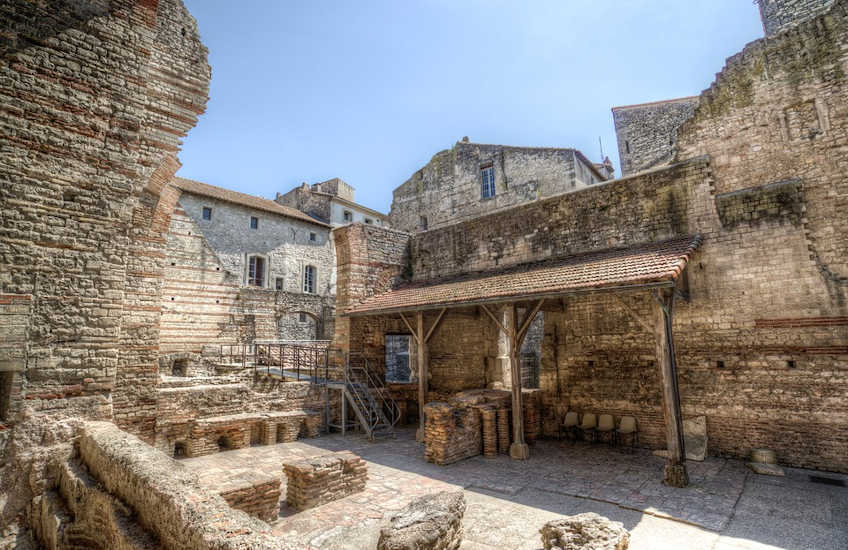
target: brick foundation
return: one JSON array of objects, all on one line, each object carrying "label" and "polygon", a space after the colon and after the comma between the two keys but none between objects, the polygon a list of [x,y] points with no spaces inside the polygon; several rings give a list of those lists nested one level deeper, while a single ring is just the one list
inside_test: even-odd
[{"label": "brick foundation", "polygon": [[287,478],[287,503],[291,508],[300,511],[336,500],[364,490],[367,480],[367,464],[358,456],[348,451],[342,451],[289,463],[283,465],[283,470]]}]

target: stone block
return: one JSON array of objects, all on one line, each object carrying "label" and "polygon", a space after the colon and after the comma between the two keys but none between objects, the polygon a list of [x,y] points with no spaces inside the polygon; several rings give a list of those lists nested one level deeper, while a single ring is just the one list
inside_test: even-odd
[{"label": "stone block", "polygon": [[462,521],[466,506],[463,491],[442,492],[417,498],[391,518],[389,526],[381,530],[377,550],[458,550],[462,541]]},{"label": "stone block", "polygon": [[543,545],[545,550],[626,550],[629,546],[630,535],[620,522],[616,522],[595,513],[583,513],[546,523],[540,531]]}]

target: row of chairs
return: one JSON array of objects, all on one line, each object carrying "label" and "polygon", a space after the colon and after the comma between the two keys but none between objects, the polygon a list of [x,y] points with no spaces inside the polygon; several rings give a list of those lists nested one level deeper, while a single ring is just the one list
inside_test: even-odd
[{"label": "row of chairs", "polygon": [[574,411],[568,411],[565,416],[562,425],[563,430],[568,434],[573,436],[582,435],[583,439],[595,442],[600,438],[606,437],[609,445],[619,445],[624,440],[629,438],[631,447],[638,445],[638,433],[635,416],[622,416],[616,429],[614,417],[609,414],[584,413],[581,420],[578,413]]}]

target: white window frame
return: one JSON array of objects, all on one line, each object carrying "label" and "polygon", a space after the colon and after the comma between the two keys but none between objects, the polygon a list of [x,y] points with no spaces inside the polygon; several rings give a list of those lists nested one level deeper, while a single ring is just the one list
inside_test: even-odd
[{"label": "white window frame", "polygon": [[[261,254],[245,254],[244,281],[244,285],[249,287],[258,288],[269,288],[270,261],[267,255]],[[262,260],[263,267],[262,280],[262,285],[251,284],[250,280],[250,266],[251,258],[258,258]]]}]

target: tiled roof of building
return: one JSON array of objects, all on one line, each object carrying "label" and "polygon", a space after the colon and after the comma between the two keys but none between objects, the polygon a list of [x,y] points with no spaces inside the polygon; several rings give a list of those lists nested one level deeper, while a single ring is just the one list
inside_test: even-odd
[{"label": "tiled roof of building", "polygon": [[347,308],[346,315],[365,315],[417,309],[428,309],[491,302],[506,302],[581,292],[671,282],[682,272],[690,256],[700,244],[701,236],[690,236],[663,242],[589,253],[527,265],[518,266],[495,272],[471,275],[447,281],[409,284],[373,297],[363,303]]},{"label": "tiled roof of building", "polygon": [[329,227],[326,223],[319,221],[305,213],[293,208],[282,205],[274,201],[235,191],[184,178],[176,177],[171,181],[174,186],[186,192],[209,197],[236,204],[265,211],[322,226]]}]

